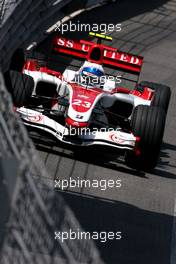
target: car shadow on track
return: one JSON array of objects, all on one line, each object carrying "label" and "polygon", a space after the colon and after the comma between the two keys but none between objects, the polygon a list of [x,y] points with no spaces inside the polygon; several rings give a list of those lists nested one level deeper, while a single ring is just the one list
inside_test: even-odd
[{"label": "car shadow on track", "polygon": [[[108,240],[104,243],[99,240],[94,241],[101,255],[102,260],[107,264],[127,264],[131,263],[140,264],[154,264],[158,263],[163,264],[170,264],[170,257],[171,239],[173,218],[169,215],[157,213],[140,209],[140,208],[122,202],[101,198],[75,193],[58,191],[58,195],[61,194],[74,213],[84,231],[91,232],[111,232],[115,233],[121,230],[122,234],[122,240]],[[57,190],[56,195],[57,197]]]},{"label": "car shadow on track", "polygon": [[[52,149],[51,144],[50,146],[46,146],[36,143],[35,144],[37,150],[52,154],[71,159],[76,160],[94,165],[113,170],[129,174],[140,177],[145,178],[145,174],[144,172],[131,169],[132,168],[123,167],[124,163],[121,159],[118,159],[118,155],[115,159],[115,162],[108,154],[103,160],[102,153],[103,152],[98,152],[94,147],[90,150],[79,151],[79,152],[74,149],[72,153],[66,153],[56,149]],[[100,156],[99,157],[99,158],[96,157]],[[116,163],[111,163],[114,162]]]},{"label": "car shadow on track", "polygon": [[[175,165],[171,165],[170,162],[170,151],[175,152],[176,152],[176,146],[168,143],[163,142],[160,153],[160,157],[158,162],[158,166],[154,169],[153,173],[154,175],[163,177],[172,179],[176,179],[176,167]],[[174,170],[175,172],[175,173],[171,172],[170,171],[171,168],[173,172]]]}]

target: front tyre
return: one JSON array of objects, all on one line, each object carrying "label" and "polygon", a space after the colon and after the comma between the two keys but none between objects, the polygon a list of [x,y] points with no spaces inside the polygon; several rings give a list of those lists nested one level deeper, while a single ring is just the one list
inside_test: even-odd
[{"label": "front tyre", "polygon": [[15,71],[22,72],[24,66],[25,60],[25,53],[23,49],[21,48],[17,48],[19,49],[16,49],[12,56],[10,61],[9,70]]},{"label": "front tyre", "polygon": [[132,132],[136,137],[140,137],[139,148],[140,154],[135,152],[126,152],[125,160],[128,166],[141,170],[147,171],[151,170],[156,166],[158,158],[164,132],[165,122],[166,117],[165,112],[162,108],[158,107],[150,106],[139,105],[134,109],[131,122],[131,128]]},{"label": "front tyre", "polygon": [[31,98],[34,87],[34,81],[32,77],[22,73],[15,71],[6,71],[8,72],[4,73],[4,78],[7,90],[8,90],[11,95],[13,100],[14,106],[19,107],[25,106],[25,105],[29,104],[30,98]]}]

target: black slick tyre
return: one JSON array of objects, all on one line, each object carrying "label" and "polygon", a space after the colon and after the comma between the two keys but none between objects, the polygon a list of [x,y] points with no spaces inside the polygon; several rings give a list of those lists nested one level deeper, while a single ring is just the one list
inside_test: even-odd
[{"label": "black slick tyre", "polygon": [[134,109],[131,122],[131,128],[132,132],[135,136],[140,138],[139,145],[140,154],[138,154],[134,151],[127,152],[125,158],[127,165],[134,168],[141,170],[147,171],[151,170],[156,166],[162,141],[164,131],[165,123],[165,112],[162,108],[153,106],[149,106],[139,105]]},{"label": "black slick tyre", "polygon": [[13,100],[14,106],[19,107],[20,107],[24,106],[28,104],[31,97],[34,86],[34,81],[32,77],[22,73],[15,71],[6,71],[8,72],[4,73],[4,77],[7,90],[8,90],[11,95]]}]

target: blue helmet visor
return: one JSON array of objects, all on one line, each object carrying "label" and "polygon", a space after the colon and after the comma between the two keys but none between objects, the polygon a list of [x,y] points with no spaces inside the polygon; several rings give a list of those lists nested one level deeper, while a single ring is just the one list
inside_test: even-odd
[{"label": "blue helmet visor", "polygon": [[85,72],[89,73],[93,75],[95,75],[99,77],[104,75],[104,74],[101,70],[91,67],[85,67],[84,69],[83,67],[82,73]]}]

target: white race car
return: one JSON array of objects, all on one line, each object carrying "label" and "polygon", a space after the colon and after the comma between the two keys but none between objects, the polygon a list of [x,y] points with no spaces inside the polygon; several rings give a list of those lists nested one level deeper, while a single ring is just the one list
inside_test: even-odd
[{"label": "white race car", "polygon": [[53,50],[59,53],[73,56],[84,60],[80,69],[76,71],[71,70],[67,68],[62,72],[52,70],[42,64],[40,59],[36,57],[26,59],[22,73],[12,70],[9,71],[4,74],[7,88],[11,94],[18,113],[26,126],[38,128],[54,135],[58,140],[68,144],[80,146],[102,145],[118,149],[124,150],[126,165],[142,170],[151,170],[156,166],[164,131],[165,120],[170,97],[170,88],[164,85],[148,82],[142,82],[136,85],[133,90],[126,88],[120,86],[117,76],[109,76],[105,74],[103,67],[106,66],[116,69],[122,69],[138,76],[141,70],[143,59],[142,57],[122,52],[114,48],[101,44],[101,38],[109,40],[110,38],[100,34],[90,34],[99,38],[97,43],[80,40],[81,41],[68,40],[57,36],[53,41]]}]

